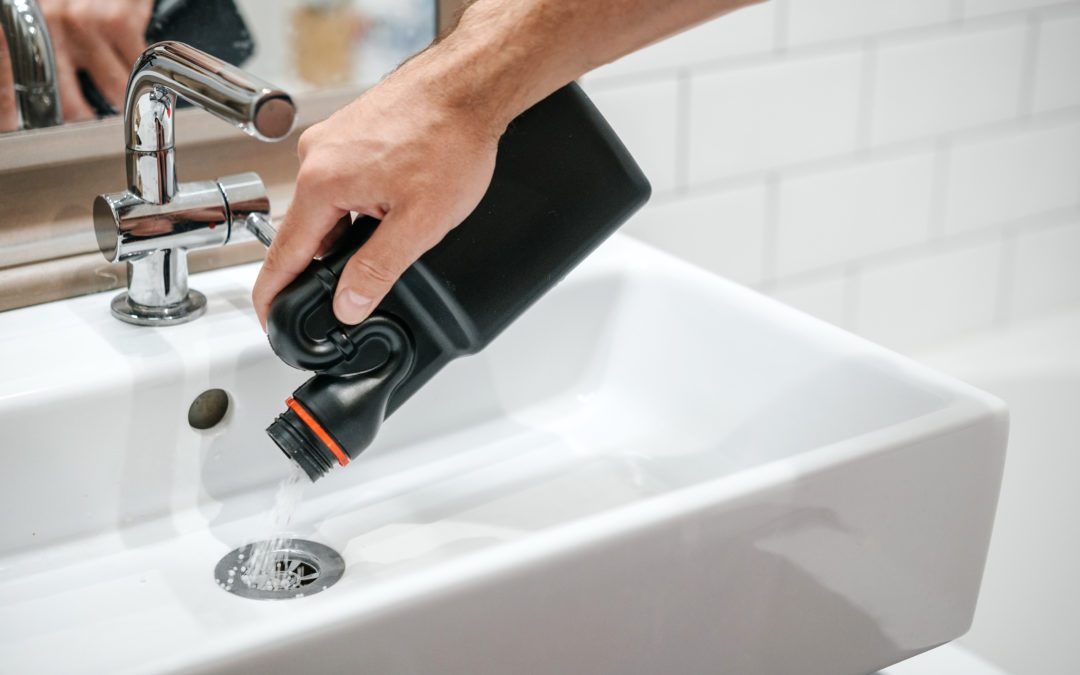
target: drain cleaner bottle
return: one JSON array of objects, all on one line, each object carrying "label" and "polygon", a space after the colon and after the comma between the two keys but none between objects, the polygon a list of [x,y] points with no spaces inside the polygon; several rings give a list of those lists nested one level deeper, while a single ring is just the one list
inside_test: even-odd
[{"label": "drain cleaner bottle", "polygon": [[492,184],[474,212],[405,272],[372,316],[356,326],[342,325],[335,320],[331,306],[337,281],[348,260],[379,224],[370,217],[357,218],[333,253],[313,263],[273,301],[268,320],[269,341],[276,354],[291,366],[317,373],[293,393],[284,412],[267,428],[268,435],[315,481],[336,465],[346,465],[372,442],[383,419],[394,412],[451,359],[479,351],[580,262],[648,199],[650,184],[615,134],[575,83],[553,93],[514,120],[500,140]]}]

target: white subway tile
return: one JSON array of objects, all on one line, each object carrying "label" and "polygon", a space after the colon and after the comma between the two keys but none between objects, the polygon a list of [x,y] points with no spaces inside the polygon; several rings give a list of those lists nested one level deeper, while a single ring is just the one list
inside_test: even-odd
[{"label": "white subway tile", "polygon": [[596,90],[587,83],[585,87],[593,101],[625,144],[648,177],[655,192],[669,191],[676,186],[678,105],[677,83],[674,78]]},{"label": "white subway tile", "polygon": [[790,3],[788,11],[788,44],[794,46],[840,39],[859,38],[893,30],[944,22],[950,19],[950,3],[939,0],[797,0]]},{"label": "white subway tile", "polygon": [[643,73],[652,71],[687,67],[734,57],[769,53],[774,47],[774,3],[769,2],[745,8],[718,18],[628,55],[612,63],[593,71],[591,77],[598,79]]},{"label": "white subway tile", "polygon": [[913,259],[890,263],[864,269],[860,282],[857,316],[858,332],[869,339],[901,351],[908,351],[933,345],[992,325],[996,313],[1000,251],[1000,242],[996,240],[961,249],[936,251]]},{"label": "white subway tile", "polygon": [[782,276],[847,261],[917,243],[925,239],[929,228],[934,159],[932,151],[899,158],[862,163],[851,167],[798,177],[781,182],[778,232],[777,271]]},{"label": "white subway tile", "polygon": [[930,136],[1014,117],[1017,113],[1026,36],[1026,23],[1003,27],[963,31],[941,36],[882,45],[878,53],[872,129],[873,142],[879,144]]},{"label": "white subway tile", "polygon": [[753,186],[709,195],[686,198],[649,205],[631,219],[624,228],[627,233],[723,276],[745,284],[758,283],[762,277],[763,241],[766,195],[765,186]]},{"label": "white subway tile", "polygon": [[1080,303],[1080,217],[1073,223],[1044,230],[1020,234],[1015,242],[1014,265],[1010,298],[1010,316],[1014,319],[1021,319],[1064,307]]},{"label": "white subway tile", "polygon": [[1043,23],[1040,32],[1033,106],[1033,110],[1037,112],[1071,106],[1080,105],[1080,14],[1056,20],[1048,20]]},{"label": "white subway tile", "polygon": [[1063,4],[1063,0],[964,0],[964,16],[969,17],[976,17],[1007,12],[1028,10],[1048,6]]},{"label": "white subway tile", "polygon": [[950,231],[960,231],[1009,221],[1071,206],[1080,201],[1080,122],[1040,129],[1021,131],[955,147],[951,160],[946,215],[946,228]]},{"label": "white subway tile", "polygon": [[848,281],[843,273],[839,272],[825,277],[803,282],[782,285],[771,293],[773,297],[782,302],[830,323],[843,327],[845,323],[845,307]]},{"label": "white subway tile", "polygon": [[856,144],[861,53],[851,53],[753,67],[731,72],[698,75],[691,79],[690,148],[690,179],[693,184],[749,172],[754,172],[854,150]]}]

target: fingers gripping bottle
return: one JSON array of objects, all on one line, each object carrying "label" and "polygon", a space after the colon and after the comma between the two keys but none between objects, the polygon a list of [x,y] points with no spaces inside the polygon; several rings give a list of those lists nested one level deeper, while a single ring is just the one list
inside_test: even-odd
[{"label": "fingers gripping bottle", "polygon": [[624,146],[578,86],[572,83],[554,93],[514,119],[500,141],[492,183],[475,211],[405,272],[369,319],[355,326],[340,325],[333,316],[332,303],[337,282],[348,260],[380,224],[370,217],[357,218],[330,254],[313,263],[273,301],[268,318],[268,335],[275,353],[289,365],[316,373],[287,400],[287,408],[269,426],[266,433],[315,480],[358,456],[373,441],[381,423],[452,359],[479,351],[578,264],[648,199],[651,186]]}]

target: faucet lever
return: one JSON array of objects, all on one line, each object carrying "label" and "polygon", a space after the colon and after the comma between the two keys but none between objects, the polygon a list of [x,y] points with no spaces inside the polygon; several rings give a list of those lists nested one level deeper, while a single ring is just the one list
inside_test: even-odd
[{"label": "faucet lever", "polygon": [[273,239],[276,235],[276,230],[266,216],[260,213],[251,213],[246,220],[245,226],[252,236],[267,248],[271,246]]},{"label": "faucet lever", "polygon": [[175,101],[177,94],[258,139],[271,142],[284,138],[291,130],[295,117],[294,103],[284,91],[184,43],[162,42],[150,46],[137,61],[128,84],[125,108],[125,137],[128,189],[123,192],[99,195],[94,204],[94,222],[99,248],[109,262],[128,262],[128,290],[112,300],[112,314],[121,320],[138,325],[168,325],[190,321],[205,312],[205,297],[187,286],[187,251],[256,237],[266,245],[273,237],[267,192],[257,173],[247,173],[206,181],[177,184],[173,126]]}]

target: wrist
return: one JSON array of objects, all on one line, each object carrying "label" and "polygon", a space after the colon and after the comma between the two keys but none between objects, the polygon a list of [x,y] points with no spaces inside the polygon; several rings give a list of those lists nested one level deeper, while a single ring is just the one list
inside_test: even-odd
[{"label": "wrist", "polygon": [[488,45],[458,36],[448,36],[409,62],[403,69],[406,76],[433,102],[451,116],[466,120],[481,133],[497,138],[502,135],[510,121],[527,106],[521,106],[520,98],[499,68],[490,60]]},{"label": "wrist", "polygon": [[499,137],[511,121],[527,108],[575,77],[578,73],[560,63],[551,62],[563,50],[552,50],[536,31],[529,30],[530,16],[517,15],[514,3],[504,4],[477,3],[467,7],[453,31],[401,67],[401,75],[408,78],[440,106],[459,119],[466,119],[483,133]]}]

